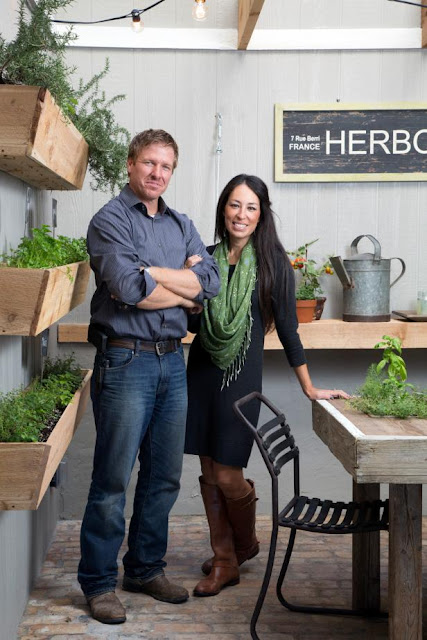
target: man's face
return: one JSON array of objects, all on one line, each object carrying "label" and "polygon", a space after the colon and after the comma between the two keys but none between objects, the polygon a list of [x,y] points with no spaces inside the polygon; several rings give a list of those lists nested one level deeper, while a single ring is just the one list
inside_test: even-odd
[{"label": "man's face", "polygon": [[144,204],[151,203],[156,200],[164,193],[167,188],[173,172],[175,157],[173,147],[155,143],[142,149],[136,161],[128,159],[127,166],[129,178],[129,185],[134,192]]}]

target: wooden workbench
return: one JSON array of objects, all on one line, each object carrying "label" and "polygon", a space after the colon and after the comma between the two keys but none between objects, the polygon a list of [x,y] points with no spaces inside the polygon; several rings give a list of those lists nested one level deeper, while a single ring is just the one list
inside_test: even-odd
[{"label": "wooden workbench", "polygon": [[[390,508],[389,531],[389,587],[388,591],[389,613],[389,640],[422,640],[422,544],[421,531],[422,509],[422,485],[427,483],[427,420],[414,418],[402,419],[386,417],[371,417],[348,407],[344,400],[321,400],[313,402],[313,429],[353,478],[353,493],[355,501],[379,499],[381,483],[388,484]],[[380,602],[379,531],[353,537],[353,607],[378,611]]]},{"label": "wooden workbench", "polygon": [[[404,349],[427,348],[427,322],[407,322],[393,319],[389,322],[368,323],[346,322],[339,319],[321,319],[321,320],[299,325],[299,333],[305,349],[372,349],[376,343],[380,341],[384,334],[400,338]],[[88,324],[68,324],[64,323],[58,325],[58,343],[86,342]],[[276,332],[266,335],[264,349],[269,350],[283,349]],[[187,334],[183,341],[184,344],[191,344],[194,334]]]}]

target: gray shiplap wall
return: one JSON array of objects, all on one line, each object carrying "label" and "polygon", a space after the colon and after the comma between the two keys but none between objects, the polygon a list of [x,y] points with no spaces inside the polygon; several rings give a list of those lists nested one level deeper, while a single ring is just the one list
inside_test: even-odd
[{"label": "gray shiplap wall", "polygon": [[[273,111],[274,103],[356,103],[427,102],[427,57],[425,51],[379,52],[231,52],[100,50],[73,49],[69,54],[70,61],[89,74],[96,72],[102,65],[106,55],[110,57],[111,71],[106,87],[108,95],[125,92],[127,99],[117,105],[117,115],[133,134],[147,127],[162,127],[174,134],[180,147],[180,162],[167,193],[168,202],[192,217],[206,242],[212,242],[214,224],[216,171],[216,113],[221,113],[223,121],[219,177],[220,189],[236,172],[258,173],[269,185],[281,239],[289,250],[318,236],[319,241],[312,250],[312,257],[321,258],[328,254],[347,254],[352,239],[361,233],[370,233],[379,239],[384,257],[399,256],[407,262],[407,273],[391,291],[391,307],[412,308],[415,303],[417,289],[427,283],[427,263],[423,249],[426,245],[427,229],[424,218],[427,202],[427,183],[392,183],[286,184],[273,182],[273,152],[274,144]],[[108,198],[108,194],[92,193],[87,178],[83,191],[59,194],[59,232],[84,235],[90,218]],[[335,277],[324,280],[328,297],[326,315],[338,316],[340,312],[340,285]],[[87,319],[88,303],[74,312],[73,320]]]},{"label": "gray shiplap wall", "polygon": [[[399,256],[407,262],[407,273],[392,290],[391,306],[414,308],[417,289],[427,283],[427,263],[424,251],[427,239],[426,209],[427,201],[427,183],[282,184],[273,182],[273,111],[275,103],[393,102],[400,101],[427,101],[427,60],[425,51],[393,52],[229,52],[100,50],[72,49],[68,59],[89,74],[99,69],[106,55],[110,56],[111,74],[107,89],[110,96],[123,91],[128,99],[118,105],[117,112],[132,134],[147,127],[163,127],[175,135],[180,147],[180,162],[167,193],[167,201],[193,218],[206,243],[213,240],[216,172],[216,113],[220,112],[223,118],[219,181],[220,189],[235,173],[246,172],[259,174],[269,186],[281,239],[291,249],[318,236],[312,255],[319,258],[335,253],[346,255],[352,240],[359,234],[370,233],[380,240],[384,257]],[[266,354],[264,388],[266,393],[289,413],[306,449],[305,478],[307,489],[342,495],[341,486],[350,496],[350,482],[347,475],[311,432],[310,405],[301,393],[281,354]],[[90,411],[69,451],[70,483],[64,493],[64,518],[81,518],[89,483],[94,432]],[[368,363],[377,356],[372,352],[309,353],[310,368],[315,384],[353,389],[361,382]],[[85,233],[90,218],[109,196],[91,192],[87,183],[82,193],[67,193],[59,196],[60,232],[80,235]],[[183,487],[174,512],[197,514],[202,508],[197,486],[198,467],[196,459],[185,458]],[[328,298],[324,316],[339,317],[342,309],[341,286],[335,276],[324,280]],[[426,387],[425,352],[411,355],[411,376]],[[87,302],[72,313],[66,321],[84,322],[88,320],[89,296]],[[259,511],[268,511],[268,483],[261,482]],[[262,477],[262,468],[255,452],[249,471],[259,481]],[[91,347],[78,347],[80,357],[88,358]],[[131,504],[132,487],[127,502]]]}]

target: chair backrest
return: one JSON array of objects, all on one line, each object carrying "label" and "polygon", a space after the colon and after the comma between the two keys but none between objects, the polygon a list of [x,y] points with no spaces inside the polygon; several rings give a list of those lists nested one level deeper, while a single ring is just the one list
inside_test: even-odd
[{"label": "chair backrest", "polygon": [[[291,433],[290,428],[286,421],[285,415],[279,410],[264,396],[259,392],[255,391],[236,401],[233,405],[233,409],[239,418],[250,430],[253,434],[256,442],[272,478],[279,475],[283,466],[289,461],[294,460],[294,470],[298,476],[298,472],[299,450]],[[252,424],[246,417],[242,411],[242,407],[246,404],[257,399],[268,408],[274,415],[274,417],[258,427]],[[299,478],[295,477],[296,484],[299,485]],[[299,493],[299,486],[296,486],[296,493]]]}]

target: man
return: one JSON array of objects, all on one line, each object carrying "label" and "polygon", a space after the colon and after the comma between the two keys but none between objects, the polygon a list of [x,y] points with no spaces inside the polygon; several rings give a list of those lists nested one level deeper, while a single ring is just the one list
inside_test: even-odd
[{"label": "man", "polygon": [[[168,529],[168,515],[178,495],[182,465],[187,403],[185,364],[180,339],[186,334],[187,312],[200,312],[203,299],[215,296],[220,288],[217,265],[205,248],[193,224],[187,217],[169,208],[161,197],[167,188],[178,159],[178,148],[173,138],[165,131],[149,129],[139,134],[130,142],[127,166],[129,181],[119,196],[110,201],[93,218],[88,229],[88,247],[97,287],[92,300],[89,339],[97,347],[91,393],[97,434],[92,480],[81,532],[81,557],[78,578],[94,618],[106,624],[124,623],[127,613],[115,593],[117,578],[117,556],[125,534],[124,508],[126,491],[137,454],[140,464],[128,539],[128,550],[123,559],[124,571],[123,589],[147,594],[161,601],[180,603],[188,599],[188,592],[180,586],[170,583],[164,574]],[[187,257],[201,256],[186,263]]]}]

